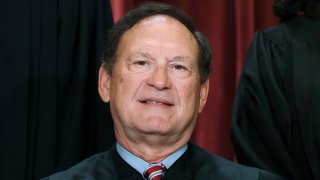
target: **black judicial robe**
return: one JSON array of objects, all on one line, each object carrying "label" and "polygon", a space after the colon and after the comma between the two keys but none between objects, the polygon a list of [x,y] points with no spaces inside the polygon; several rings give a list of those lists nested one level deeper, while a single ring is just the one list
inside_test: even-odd
[{"label": "black judicial robe", "polygon": [[301,16],[282,23],[276,26],[261,32],[257,32],[249,49],[237,92],[233,112],[232,131],[232,139],[236,155],[239,162],[246,165],[253,166],[278,174],[289,179],[320,179],[320,22]]},{"label": "black judicial robe", "polygon": [[[266,171],[237,164],[209,153],[193,144],[189,144],[187,151],[167,170],[163,178],[164,180],[168,179],[171,180],[202,179],[234,180],[241,179],[251,180],[260,179],[280,179],[280,178]],[[93,156],[85,160],[65,171],[54,174],[44,179],[56,180],[72,179],[77,180],[88,179],[103,180],[108,179],[142,180],[144,179],[140,173],[138,172],[123,160],[116,151],[115,145],[108,151]]]}]

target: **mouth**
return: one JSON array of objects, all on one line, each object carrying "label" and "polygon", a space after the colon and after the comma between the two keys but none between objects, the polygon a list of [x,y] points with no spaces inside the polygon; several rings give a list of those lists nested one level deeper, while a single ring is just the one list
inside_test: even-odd
[{"label": "mouth", "polygon": [[145,104],[158,105],[173,106],[174,106],[174,103],[171,102],[167,100],[161,99],[147,98],[149,99],[145,99],[139,100],[139,102]]}]

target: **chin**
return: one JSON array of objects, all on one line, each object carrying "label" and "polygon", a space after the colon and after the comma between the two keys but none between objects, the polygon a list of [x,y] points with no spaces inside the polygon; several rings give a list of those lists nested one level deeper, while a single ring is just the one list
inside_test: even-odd
[{"label": "chin", "polygon": [[144,127],[141,129],[144,133],[149,134],[168,134],[169,130],[170,131],[168,127],[160,126],[151,126],[149,125],[148,127]]},{"label": "chin", "polygon": [[139,126],[141,130],[149,132],[164,132],[169,130],[171,126],[171,123],[169,121],[170,119],[162,117],[152,117],[148,118],[142,118],[141,121],[137,122],[140,124],[136,124],[138,128]]}]

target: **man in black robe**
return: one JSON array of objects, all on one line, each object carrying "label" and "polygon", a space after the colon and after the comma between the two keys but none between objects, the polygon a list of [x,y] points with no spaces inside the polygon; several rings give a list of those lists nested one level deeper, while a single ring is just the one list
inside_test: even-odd
[{"label": "man in black robe", "polygon": [[265,171],[240,165],[211,154],[189,142],[191,135],[196,124],[197,115],[201,112],[206,102],[209,88],[209,76],[211,57],[211,50],[208,42],[202,34],[196,31],[192,23],[184,14],[174,7],[165,4],[149,3],[127,13],[109,32],[104,59],[99,72],[99,94],[104,102],[110,102],[110,109],[112,114],[117,142],[115,146],[108,151],[91,157],[65,171],[51,175],[46,179],[166,179],[273,179],[281,179],[278,177]]}]

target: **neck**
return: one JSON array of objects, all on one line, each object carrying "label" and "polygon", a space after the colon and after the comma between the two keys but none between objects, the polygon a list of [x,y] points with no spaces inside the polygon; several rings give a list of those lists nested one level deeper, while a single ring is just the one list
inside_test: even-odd
[{"label": "neck", "polygon": [[137,138],[140,140],[133,141],[129,139],[123,137],[116,133],[116,137],[119,144],[128,151],[140,158],[149,163],[157,163],[161,162],[167,157],[185,145],[188,141],[191,135],[187,135],[180,138],[178,138],[174,140],[170,140],[169,138],[165,137],[160,137],[155,135],[145,136],[144,134],[143,138]]}]

